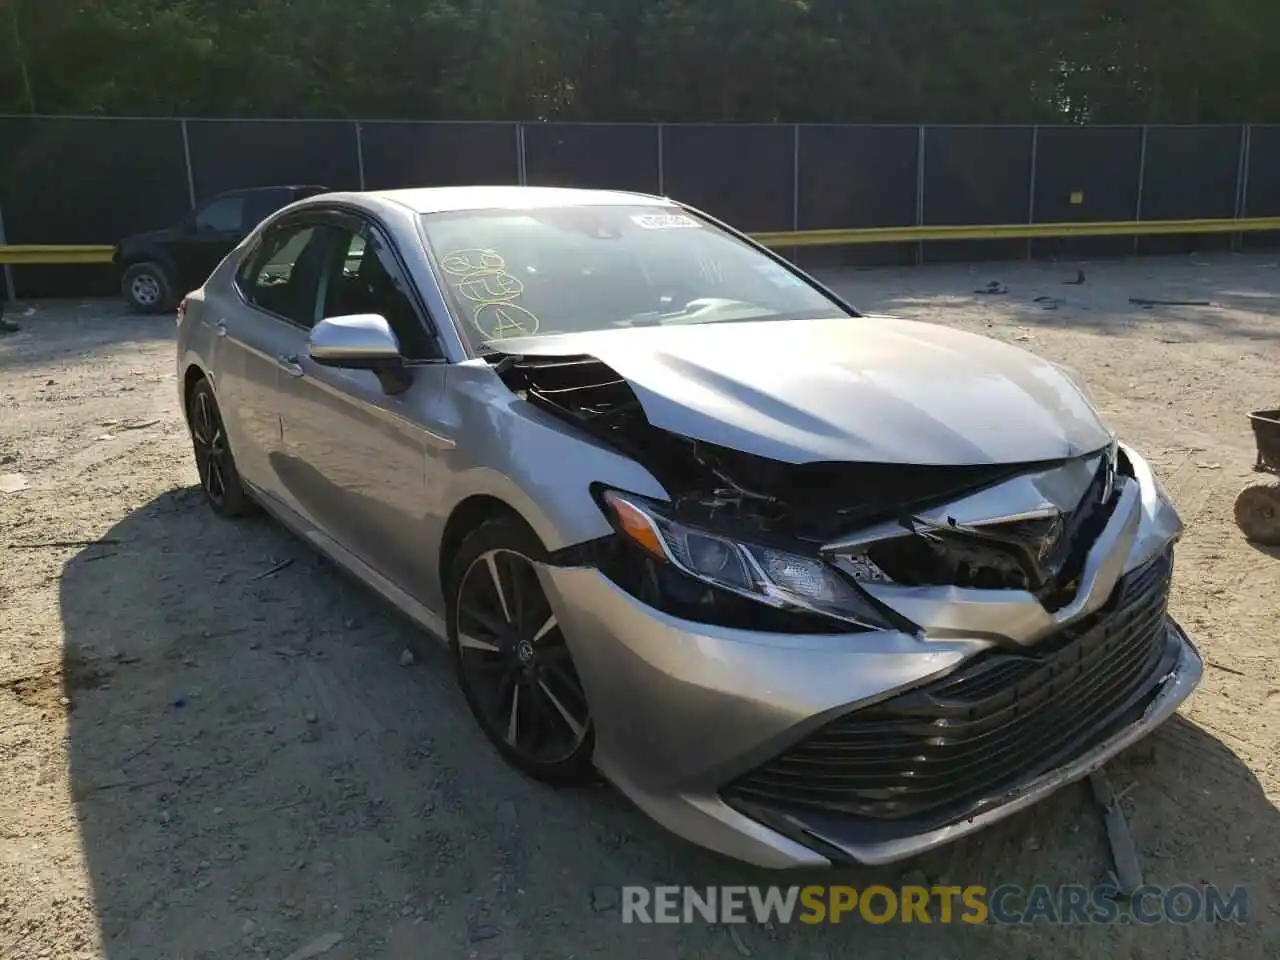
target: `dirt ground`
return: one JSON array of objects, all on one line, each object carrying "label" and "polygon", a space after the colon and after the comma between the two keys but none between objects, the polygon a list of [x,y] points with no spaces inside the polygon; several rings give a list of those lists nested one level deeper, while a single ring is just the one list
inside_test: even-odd
[{"label": "dirt ground", "polygon": [[[1280,404],[1280,268],[1274,255],[1223,255],[1084,264],[1015,264],[842,272],[825,276],[860,307],[984,331],[1079,369],[1119,432],[1146,453],[1183,512],[1188,531],[1179,552],[1172,608],[1209,660],[1203,685],[1178,718],[1108,768],[1124,799],[1148,881],[1248,887],[1249,923],[1175,926],[808,926],[622,925],[612,892],[618,885],[795,882],[719,859],[663,832],[606,787],[554,793],[505,768],[471,722],[442,653],[400,666],[414,628],[269,520],[220,522],[203,505],[175,397],[172,319],[128,317],[115,302],[24,304],[9,308],[23,330],[0,337],[0,490],[0,588],[0,956],[16,958],[283,958],[311,944],[327,960],[362,958],[687,958],[1116,957],[1280,957],[1280,555],[1249,546],[1232,523],[1233,497],[1250,478],[1255,449],[1245,412]],[[909,864],[826,873],[819,880],[854,884],[944,881],[955,884],[1100,884],[1112,867],[1102,817],[1083,786],[1071,786],[1032,811]],[[1212,307],[1136,307],[1129,296],[1211,300]],[[1008,284],[1007,294],[975,294],[993,278]],[[1086,284],[1064,285],[1081,265]]]}]

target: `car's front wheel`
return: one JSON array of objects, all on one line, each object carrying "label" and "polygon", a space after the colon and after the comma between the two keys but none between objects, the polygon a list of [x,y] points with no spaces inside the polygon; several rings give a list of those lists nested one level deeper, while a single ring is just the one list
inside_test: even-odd
[{"label": "car's front wheel", "polygon": [[539,580],[532,559],[543,551],[534,534],[515,518],[501,517],[482,523],[462,543],[451,566],[448,629],[462,691],[477,722],[495,747],[510,763],[539,780],[556,783],[580,782],[593,777],[594,734],[589,706],[562,631]]},{"label": "car's front wheel", "polygon": [[171,279],[163,266],[154,262],[143,262],[130,265],[124,272],[121,285],[123,295],[131,307],[138,312],[150,314],[162,312],[171,308],[175,304]]},{"label": "car's front wheel", "polygon": [[241,516],[252,512],[253,504],[240,479],[228,442],[218,406],[208,379],[199,379],[191,389],[188,401],[188,421],[200,483],[206,498],[215,513],[228,518]]}]

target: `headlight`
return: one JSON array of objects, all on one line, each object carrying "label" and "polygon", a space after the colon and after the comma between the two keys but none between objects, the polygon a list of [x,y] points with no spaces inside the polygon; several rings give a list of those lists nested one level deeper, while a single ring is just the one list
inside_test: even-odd
[{"label": "headlight", "polygon": [[824,561],[771,547],[742,542],[685,525],[664,515],[657,506],[640,498],[607,490],[601,498],[618,532],[656,560],[670,564],[697,580],[774,607],[807,610],[870,629],[895,629],[881,610]]}]

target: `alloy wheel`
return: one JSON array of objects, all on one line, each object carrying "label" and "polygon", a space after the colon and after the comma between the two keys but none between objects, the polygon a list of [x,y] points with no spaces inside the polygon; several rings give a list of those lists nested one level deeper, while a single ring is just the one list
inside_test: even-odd
[{"label": "alloy wheel", "polygon": [[198,473],[205,493],[214,505],[221,505],[227,496],[227,476],[229,464],[229,454],[221,419],[209,393],[205,390],[200,390],[196,392],[192,415],[191,432],[194,446]]},{"label": "alloy wheel", "polygon": [[480,554],[470,565],[459,582],[456,607],[456,633],[460,666],[480,717],[493,734],[520,757],[533,764],[554,765],[569,759],[578,749],[591,731],[588,703],[560,629],[530,559],[511,550],[497,549]]}]

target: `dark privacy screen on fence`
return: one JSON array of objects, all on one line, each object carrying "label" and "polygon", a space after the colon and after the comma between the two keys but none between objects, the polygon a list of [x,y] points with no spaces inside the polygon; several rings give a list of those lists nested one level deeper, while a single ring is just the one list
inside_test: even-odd
[{"label": "dark privacy screen on fence", "polygon": [[636,125],[607,125],[544,124],[526,126],[523,131],[526,181],[530,185],[565,186],[625,190],[653,194],[660,192],[657,127]]},{"label": "dark privacy screen on fence", "polygon": [[[172,224],[197,200],[227,189],[279,183],[318,183],[335,189],[521,183],[659,192],[696,206],[746,231],[926,225],[973,225],[1206,218],[1280,215],[1280,126],[1089,127],[769,125],[753,124],[517,124],[496,122],[284,121],[0,117],[0,212],[8,243],[111,243],[130,233]],[[801,249],[805,265],[891,263],[915,260],[1040,256],[1075,256],[1204,249],[1231,243],[1228,236],[1127,238],[864,245]],[[110,285],[110,270],[94,267],[14,268],[20,295],[80,295]]]},{"label": "dark privacy screen on fence", "polygon": [[[1247,177],[1242,192],[1242,215],[1246,217],[1280,217],[1280,176],[1275,175],[1280,169],[1280,126],[1254,126],[1249,129],[1249,147]],[[1245,239],[1249,247],[1272,245],[1280,241],[1280,234],[1267,232],[1248,235]]]},{"label": "dark privacy screen on fence", "polygon": [[[0,211],[8,244],[110,244],[127,233],[164,226],[182,216],[190,208],[181,129],[177,123],[154,120],[0,118]],[[109,292],[114,286],[108,266],[55,266],[15,268],[16,293],[27,296],[80,295]],[[0,277],[0,296],[5,286]]]},{"label": "dark privacy screen on fence", "polygon": [[[930,127],[925,136],[924,223],[928,225],[1009,224],[1029,222],[1033,131],[1028,127]],[[925,252],[927,259],[954,260],[1020,256],[1026,249],[1025,241],[970,241],[929,245]]]},{"label": "dark privacy screen on fence", "polygon": [[519,183],[518,145],[514,125],[498,123],[441,123],[373,122],[361,124],[361,142],[366,188],[373,189],[474,184],[503,185]]},{"label": "dark privacy screen on fence", "polygon": [[[919,127],[879,126],[804,125],[799,128],[798,226],[800,230],[903,226],[916,224],[918,188]],[[807,266],[841,263],[867,263],[904,262],[913,256],[914,244],[858,246],[803,249],[800,261]]]},{"label": "dark privacy screen on fence", "polygon": [[0,118],[0,206],[9,243],[78,244],[113,243],[126,233],[165,225],[188,211],[189,203],[181,128],[177,123],[146,120],[92,120]]},{"label": "dark privacy screen on fence", "polygon": [[747,231],[777,231],[794,229],[794,177],[795,129],[789,125],[723,125],[671,125],[662,127],[663,145],[664,193]]},{"label": "dark privacy screen on fence", "polygon": [[[1240,126],[1180,127],[1154,126],[1148,129],[1141,210],[1143,220],[1232,218],[1235,213],[1243,131]],[[1228,246],[1229,234],[1214,237],[1194,236],[1142,237],[1139,249],[1154,253],[1187,252]]]},{"label": "dark privacy screen on fence", "polygon": [[188,125],[194,188],[198,200],[233,188],[293,184],[318,184],[337,190],[358,189],[360,182],[354,125],[342,121],[290,122],[252,121],[190,121]]},{"label": "dark privacy screen on fence", "polygon": [[[1142,150],[1142,129],[1138,127],[1045,127],[1037,133],[1034,211],[1034,222],[1041,223],[1114,222],[1133,220],[1138,202],[1140,161]],[[1123,255],[1133,251],[1133,239],[1125,237],[1099,237],[1095,238],[1056,238],[1034,242],[1033,253],[1038,256],[1074,257]]]}]

